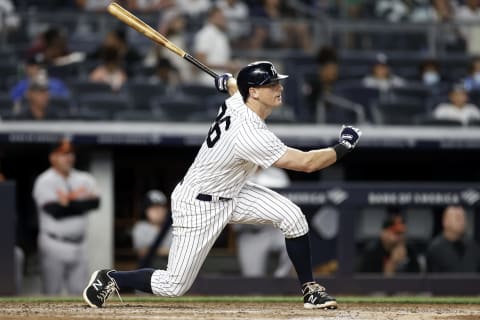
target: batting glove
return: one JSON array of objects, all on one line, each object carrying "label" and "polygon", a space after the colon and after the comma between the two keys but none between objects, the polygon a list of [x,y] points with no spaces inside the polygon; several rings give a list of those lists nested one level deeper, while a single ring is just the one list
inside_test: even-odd
[{"label": "batting glove", "polygon": [[225,73],[215,78],[215,86],[218,91],[223,93],[227,93],[228,91],[228,80],[234,77],[233,76],[231,73]]},{"label": "batting glove", "polygon": [[359,139],[362,134],[362,133],[359,129],[352,126],[347,126],[343,125],[341,130],[340,132],[339,141],[340,143],[345,145],[349,150],[354,148],[358,142]]},{"label": "batting glove", "polygon": [[332,148],[336,151],[337,161],[342,158],[353,149],[356,145],[362,133],[359,129],[351,126],[347,126],[343,125],[339,137],[339,143]]}]

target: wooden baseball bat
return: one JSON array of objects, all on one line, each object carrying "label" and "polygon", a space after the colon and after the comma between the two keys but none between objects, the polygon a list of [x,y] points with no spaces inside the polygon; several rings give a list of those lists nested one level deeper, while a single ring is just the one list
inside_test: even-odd
[{"label": "wooden baseball bat", "polygon": [[219,75],[208,67],[170,41],[164,36],[133,14],[118,4],[118,3],[113,2],[108,5],[109,13],[145,36],[156,43],[165,47],[210,75],[215,78]]}]

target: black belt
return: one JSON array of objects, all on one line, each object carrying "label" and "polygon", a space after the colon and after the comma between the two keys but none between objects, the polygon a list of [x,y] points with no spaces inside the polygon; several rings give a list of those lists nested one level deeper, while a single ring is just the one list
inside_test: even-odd
[{"label": "black belt", "polygon": [[83,242],[84,238],[83,236],[73,237],[67,237],[61,236],[48,232],[47,233],[47,234],[50,238],[64,242],[73,243],[77,244]]},{"label": "black belt", "polygon": [[[196,198],[197,200],[211,202],[213,200],[213,196],[211,195],[199,193]],[[226,201],[231,200],[231,198],[219,197],[217,198],[221,201]]]}]

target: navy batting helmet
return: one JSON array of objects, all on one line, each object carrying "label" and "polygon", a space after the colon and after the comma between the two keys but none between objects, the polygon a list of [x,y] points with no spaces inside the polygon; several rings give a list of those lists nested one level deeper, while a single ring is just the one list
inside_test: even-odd
[{"label": "navy batting helmet", "polygon": [[258,61],[250,64],[240,70],[237,77],[237,85],[240,92],[245,102],[249,94],[249,87],[258,87],[263,86],[282,79],[288,78],[288,75],[278,74],[274,66],[271,62],[267,61]]}]

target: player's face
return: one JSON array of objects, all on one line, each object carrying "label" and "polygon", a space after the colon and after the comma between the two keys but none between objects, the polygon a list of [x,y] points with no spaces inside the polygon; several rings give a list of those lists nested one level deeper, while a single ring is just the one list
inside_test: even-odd
[{"label": "player's face", "polygon": [[260,102],[268,107],[279,107],[282,103],[282,97],[283,87],[278,80],[272,83],[258,88],[258,98],[259,102]]},{"label": "player's face", "polygon": [[160,226],[165,222],[167,214],[167,207],[165,206],[159,205],[155,205],[147,209],[146,214],[147,217],[150,222],[151,223],[155,225]]},{"label": "player's face", "polygon": [[65,175],[67,175],[72,169],[74,165],[75,160],[75,156],[74,153],[68,152],[70,153],[54,152],[51,156],[50,160],[53,167],[60,172]]}]

